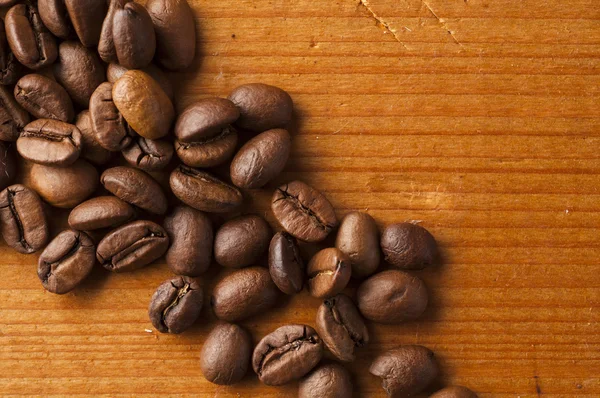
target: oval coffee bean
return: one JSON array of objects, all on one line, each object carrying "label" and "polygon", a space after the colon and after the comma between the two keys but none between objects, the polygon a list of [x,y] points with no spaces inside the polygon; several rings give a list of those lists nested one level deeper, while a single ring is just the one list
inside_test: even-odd
[{"label": "oval coffee bean", "polygon": [[285,232],[279,232],[273,236],[270,243],[269,252],[269,259],[268,259],[270,275],[274,282],[281,291],[289,295],[298,293],[302,290],[304,279],[304,263],[300,254],[296,239]]},{"label": "oval coffee bean", "polygon": [[271,208],[276,219],[287,232],[299,239],[308,242],[318,242],[324,240],[327,236],[337,225],[337,219],[333,207],[324,195],[315,189],[300,181],[294,181],[280,186],[274,193],[272,200]]},{"label": "oval coffee bean", "polygon": [[7,187],[12,184],[16,177],[17,171],[17,161],[13,151],[9,149],[6,143],[0,142],[0,190],[3,190]]},{"label": "oval coffee bean", "polygon": [[450,386],[438,391],[429,397],[432,398],[477,398],[477,396],[474,392],[467,388],[462,386]]},{"label": "oval coffee bean", "polygon": [[298,398],[311,398],[315,397],[324,398],[349,398],[353,396],[353,387],[350,374],[342,365],[335,363],[330,363],[321,365],[314,370],[299,382]]},{"label": "oval coffee bean", "polygon": [[143,137],[137,137],[128,147],[122,150],[123,158],[132,166],[148,171],[156,171],[164,169],[168,165],[172,158],[173,154],[173,146],[169,141],[155,140],[150,140]]},{"label": "oval coffee bean", "polygon": [[104,228],[114,228],[132,220],[135,216],[135,212],[132,206],[116,197],[110,196],[100,196],[88,200],[75,207],[69,214],[68,221],[70,227],[77,230],[92,230]]},{"label": "oval coffee bean", "polygon": [[40,18],[49,31],[56,36],[62,39],[74,38],[75,34],[73,27],[70,21],[69,15],[66,7],[65,0],[38,0],[38,7]]},{"label": "oval coffee bean", "polygon": [[215,259],[221,266],[233,268],[239,268],[251,265],[256,262],[263,253],[267,250],[272,235],[272,231],[269,225],[262,217],[255,215],[247,215],[235,218],[222,225],[215,236],[214,249]]},{"label": "oval coffee bean", "polygon": [[396,270],[389,270],[373,275],[362,283],[357,290],[357,300],[360,311],[365,318],[379,323],[392,324],[415,319],[422,315],[428,304],[428,294],[425,285],[418,277]]},{"label": "oval coffee bean", "polygon": [[260,133],[272,129],[285,127],[291,121],[293,108],[293,102],[288,93],[277,87],[260,83],[252,83],[239,86],[232,91],[228,98],[240,109],[240,118],[236,121],[236,126],[245,129]]},{"label": "oval coffee bean", "polygon": [[160,257],[166,252],[169,244],[169,240],[167,234],[161,226],[150,221],[138,220],[124,225],[108,233],[100,242],[97,247],[96,256],[101,265],[107,269],[114,272],[123,272],[132,271],[144,267]]},{"label": "oval coffee bean", "polygon": [[282,385],[302,377],[312,370],[321,360],[323,353],[323,343],[314,329],[306,325],[287,325],[279,328],[264,337],[257,345],[253,353],[252,362],[253,368],[260,381],[267,385],[274,386]]},{"label": "oval coffee bean", "polygon": [[241,327],[237,325],[223,322],[215,326],[208,336],[203,345],[200,357],[200,367],[205,378],[212,383],[220,385],[231,385],[241,381],[246,374],[249,367],[253,347],[251,337],[249,333]]},{"label": "oval coffee bean", "polygon": [[57,167],[38,164],[33,165],[30,172],[31,186],[46,202],[55,207],[64,208],[72,208],[83,202],[87,198],[94,193],[98,185],[99,177],[95,168],[86,161],[80,159],[68,167]]},{"label": "oval coffee bean", "polygon": [[107,63],[118,62],[114,40],[113,27],[114,29],[114,17],[117,10],[122,10],[125,5],[132,0],[108,0],[108,9],[107,14],[103,21],[98,46],[98,52],[102,60]]},{"label": "oval coffee bean", "polygon": [[4,86],[0,86],[0,140],[5,141],[16,141],[19,137],[20,131],[30,122],[30,114],[20,106],[14,98],[13,91]]},{"label": "oval coffee bean", "polygon": [[410,223],[400,223],[387,226],[384,230],[381,239],[381,247],[383,251],[385,260],[392,265],[402,269],[415,270],[423,269],[433,264],[437,259],[439,254],[437,244],[434,237],[424,228],[418,225]]},{"label": "oval coffee bean", "polygon": [[14,95],[16,100],[19,104],[36,118],[54,119],[65,122],[71,122],[74,117],[74,111],[72,102],[68,94],[64,88],[53,80],[38,74],[28,74],[19,80],[16,85],[14,91]]},{"label": "oval coffee bean", "polygon": [[261,188],[274,178],[279,175],[285,166],[289,157],[291,146],[291,138],[287,130],[279,129],[273,129],[264,132],[253,138],[240,149],[232,161],[230,168],[231,179],[234,184],[239,187],[248,189]]},{"label": "oval coffee bean", "polygon": [[112,96],[112,92],[113,84],[105,82],[97,87],[90,98],[89,105],[91,121],[96,141],[105,149],[111,151],[119,151],[130,145],[133,141],[134,133],[114,104]]},{"label": "oval coffee bean", "polygon": [[23,72],[23,67],[16,59],[8,43],[4,21],[0,19],[0,85],[10,85],[15,84]]},{"label": "oval coffee bean", "polygon": [[178,206],[173,211],[164,221],[164,226],[169,236],[171,244],[166,255],[166,260],[169,267],[173,273],[181,275],[192,276],[198,276],[206,271],[211,264],[213,248],[213,228],[210,219],[203,213],[197,210],[187,206]]},{"label": "oval coffee bean", "polygon": [[352,268],[352,276],[356,278],[364,278],[374,273],[379,266],[380,260],[379,232],[376,224],[372,217],[366,213],[358,212],[351,212],[345,216],[341,222],[336,239],[336,247],[350,257]]},{"label": "oval coffee bean", "polygon": [[86,47],[93,47],[98,45],[102,26],[102,22],[107,12],[107,0],[64,0],[71,23],[81,43]]},{"label": "oval coffee bean", "polygon": [[183,332],[191,327],[200,315],[203,303],[203,291],[198,282],[193,279],[184,276],[180,276],[166,281],[160,285],[152,297],[150,303],[148,312],[151,322],[156,329],[163,333],[169,333],[178,334]]},{"label": "oval coffee bean", "polygon": [[330,297],[339,293],[345,288],[349,281],[351,276],[351,266],[349,257],[336,248],[327,248],[316,253],[310,261],[307,268],[308,278],[308,289],[311,295],[318,298]]},{"label": "oval coffee bean", "polygon": [[237,132],[229,128],[223,129],[223,134],[219,136],[214,140],[187,143],[179,141],[175,141],[175,149],[180,160],[185,164],[192,167],[213,167],[222,164],[232,157],[236,147],[238,138]]},{"label": "oval coffee bean", "polygon": [[[169,98],[173,103],[174,94],[174,90],[172,85],[167,74],[154,64],[150,64],[140,70],[150,75],[158,83]],[[123,66],[116,63],[109,63],[107,70],[107,79],[109,82],[114,84],[123,74],[129,70]]]},{"label": "oval coffee bean", "polygon": [[167,209],[167,200],[160,185],[149,175],[143,171],[130,167],[118,166],[105,170],[102,174],[100,179],[103,186],[110,192],[121,199],[151,213],[161,215],[165,213]]},{"label": "oval coffee bean", "polygon": [[437,377],[439,373],[439,368],[433,353],[425,347],[416,345],[406,345],[398,348],[390,350],[380,355],[374,359],[370,367],[369,372],[375,376],[382,378],[382,386],[389,397],[396,398],[411,396],[422,391],[430,385]]},{"label": "oval coffee bean", "polygon": [[66,230],[57,235],[48,245],[42,253],[38,262],[38,276],[44,288],[50,292],[58,294],[64,294],[72,290],[84,280],[91,272],[96,261],[95,252],[95,246],[91,238],[83,232],[72,230]]},{"label": "oval coffee bean", "polygon": [[79,156],[97,165],[105,165],[111,158],[111,152],[101,146],[96,139],[92,124],[91,116],[89,110],[80,112],[75,121],[75,125],[80,130],[82,137],[82,154]]},{"label": "oval coffee bean", "polygon": [[355,347],[362,347],[369,341],[369,337],[367,328],[358,310],[350,298],[342,293],[326,300],[318,309],[316,320],[316,329],[318,333],[331,353],[340,361],[349,362],[353,361],[355,357],[354,352]]},{"label": "oval coffee bean", "polygon": [[75,162],[79,157],[82,145],[82,137],[79,130],[76,126],[58,120],[48,119],[38,119],[26,125],[21,133],[19,138],[16,143],[17,150],[22,157],[32,162],[52,166],[67,166]]},{"label": "oval coffee bean", "polygon": [[114,14],[112,30],[113,40],[118,63],[129,69],[139,69],[148,65],[152,60],[154,56],[156,47],[156,38],[153,23],[148,12],[144,6],[133,2],[129,2],[122,8],[117,8]]},{"label": "oval coffee bean", "polygon": [[29,254],[39,250],[45,246],[49,236],[48,228],[46,218],[40,198],[34,191],[22,185],[18,184],[9,187],[0,192],[0,225],[3,238],[8,245],[20,253]]},{"label": "oval coffee bean", "polygon": [[231,212],[241,206],[243,199],[241,192],[235,187],[224,182],[206,172],[181,165],[170,174],[170,187],[175,196],[188,205],[202,211],[217,213]]},{"label": "oval coffee bean", "polygon": [[259,267],[250,267],[235,272],[225,277],[214,287],[211,299],[211,303],[214,313],[219,319],[231,322],[238,321],[266,311],[273,307],[279,299],[279,291],[272,281],[268,272],[265,268]]}]

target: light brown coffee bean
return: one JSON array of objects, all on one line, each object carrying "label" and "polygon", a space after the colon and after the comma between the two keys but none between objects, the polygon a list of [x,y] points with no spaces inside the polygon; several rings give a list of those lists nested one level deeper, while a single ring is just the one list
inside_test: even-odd
[{"label": "light brown coffee bean", "polygon": [[336,247],[350,257],[352,268],[352,277],[362,279],[374,273],[379,266],[381,256],[379,242],[379,231],[375,222],[371,216],[366,213],[358,212],[351,212],[344,217],[339,228],[336,240]]},{"label": "light brown coffee bean", "polygon": [[19,138],[16,143],[17,150],[22,157],[32,162],[46,165],[64,167],[68,166],[75,162],[79,157],[82,146],[82,138],[81,133],[76,126],[58,120],[48,119],[38,119],[26,125],[21,133]]},{"label": "light brown coffee bean", "polygon": [[308,279],[308,289],[312,296],[319,298],[331,297],[339,293],[345,288],[349,281],[351,276],[351,268],[350,259],[342,252],[336,248],[328,248],[320,251],[312,257],[307,267]]},{"label": "light brown coffee bean", "polygon": [[88,200],[75,207],[69,214],[68,221],[70,227],[76,230],[92,230],[104,228],[115,228],[123,224],[132,220],[136,214],[132,206],[117,197],[109,196],[100,196]]},{"label": "light brown coffee bean", "polygon": [[[158,83],[173,103],[174,95],[174,90],[168,75],[161,69],[154,64],[150,64],[142,69],[141,70],[151,76]],[[114,84],[121,76],[130,69],[116,63],[109,63],[107,70],[107,81]]]}]

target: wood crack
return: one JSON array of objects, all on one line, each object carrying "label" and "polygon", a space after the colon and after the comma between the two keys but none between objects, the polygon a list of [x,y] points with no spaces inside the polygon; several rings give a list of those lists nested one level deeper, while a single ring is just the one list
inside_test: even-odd
[{"label": "wood crack", "polygon": [[436,18],[438,22],[442,27],[450,36],[456,44],[460,46],[461,48],[465,48],[463,44],[458,40],[452,31],[447,25],[445,19],[441,18],[437,14],[429,4],[426,0],[421,0],[422,4],[423,5],[427,8],[430,13]]},{"label": "wood crack", "polygon": [[400,38],[400,37],[397,33],[396,29],[395,29],[386,21],[381,17],[377,15],[371,7],[368,0],[359,0],[358,5],[366,8],[371,15],[374,20],[380,25],[388,32],[392,35],[395,40],[403,46],[406,50],[411,51],[406,45]]}]

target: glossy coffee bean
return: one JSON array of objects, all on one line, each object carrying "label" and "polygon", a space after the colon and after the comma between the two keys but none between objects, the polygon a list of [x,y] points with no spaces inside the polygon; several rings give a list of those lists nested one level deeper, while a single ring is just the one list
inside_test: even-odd
[{"label": "glossy coffee bean", "polygon": [[0,140],[5,141],[16,141],[19,137],[21,130],[30,122],[30,114],[20,106],[14,98],[13,91],[4,86],[0,86]]},{"label": "glossy coffee bean", "polygon": [[8,148],[7,144],[0,142],[0,190],[3,190],[13,183],[15,179],[17,172],[17,161],[15,156],[12,150]]},{"label": "glossy coffee bean", "polygon": [[161,215],[165,213],[167,209],[167,199],[160,185],[149,175],[143,171],[131,167],[117,166],[106,170],[102,174],[100,180],[103,186],[110,192],[124,201],[151,213]]},{"label": "glossy coffee bean", "polygon": [[76,35],[80,42],[86,47],[92,47],[98,45],[103,20],[107,12],[107,0],[38,0],[41,17],[44,23],[54,35],[63,39],[68,39],[72,38]]},{"label": "glossy coffee bean", "polygon": [[168,165],[172,158],[174,150],[171,142],[160,140],[151,140],[141,137],[137,137],[129,146],[122,150],[123,157],[131,166],[139,168],[146,171],[156,171],[164,169]]},{"label": "glossy coffee bean", "polygon": [[389,270],[373,275],[362,283],[357,290],[357,300],[360,311],[364,317],[372,321],[388,324],[393,324],[415,319],[422,315],[427,306],[428,300],[427,290],[423,282],[417,277],[401,271]]},{"label": "glossy coffee bean", "polygon": [[[151,76],[158,83],[173,103],[174,94],[174,90],[169,78],[165,72],[154,64],[150,64],[142,69],[141,70]],[[130,69],[116,63],[109,63],[107,70],[107,79],[109,82],[114,84],[121,76]]]},{"label": "glossy coffee bean", "polygon": [[58,167],[39,164],[34,164],[31,169],[30,174],[32,188],[48,203],[54,207],[65,208],[72,208],[83,202],[87,198],[94,193],[98,185],[99,179],[98,173],[94,167],[84,160],[79,159],[72,164],[66,167]]},{"label": "glossy coffee bean", "polygon": [[351,266],[349,257],[336,248],[326,248],[315,254],[309,263],[307,268],[308,280],[308,290],[312,296],[319,298],[331,297],[339,293],[345,288],[349,281],[351,276]]},{"label": "glossy coffee bean", "polygon": [[273,236],[270,244],[268,262],[270,275],[274,282],[281,291],[289,295],[298,293],[302,290],[304,279],[304,263],[302,258],[295,238],[285,232],[279,232]]},{"label": "glossy coffee bean", "polygon": [[119,151],[129,146],[133,141],[135,134],[125,120],[113,102],[112,91],[113,87],[112,83],[104,82],[97,87],[91,96],[89,104],[91,121],[96,140],[100,146],[109,151]]},{"label": "glossy coffee bean", "polygon": [[23,68],[14,55],[8,43],[4,21],[0,19],[0,85],[10,85],[15,84],[22,74],[23,72]]},{"label": "glossy coffee bean", "polygon": [[78,128],[74,125],[57,120],[49,119],[38,119],[25,126],[16,143],[17,150],[22,157],[32,162],[52,166],[64,167],[73,164],[79,157],[82,146],[82,135]]},{"label": "glossy coffee bean", "polygon": [[75,207],[70,213],[68,219],[69,226],[76,230],[92,230],[104,228],[115,228],[123,224],[132,220],[135,216],[135,212],[132,206],[118,198],[113,196],[100,196],[88,200]]},{"label": "glossy coffee bean", "polygon": [[212,383],[220,385],[231,385],[241,381],[248,371],[253,348],[251,336],[248,332],[238,325],[223,322],[216,325],[210,333],[204,343],[202,349],[200,356],[200,367],[205,378]]},{"label": "glossy coffee bean", "polygon": [[312,398],[316,397],[323,398],[351,398],[353,395],[353,387],[350,373],[342,365],[335,363],[327,363],[319,366],[300,381],[298,393],[298,398]]},{"label": "glossy coffee bean", "polygon": [[450,386],[438,391],[429,397],[432,398],[477,398],[477,394],[465,387],[461,386]]},{"label": "glossy coffee bean", "polygon": [[390,398],[397,398],[411,396],[419,393],[429,386],[437,377],[439,373],[439,368],[433,353],[425,347],[416,345],[408,345],[387,351],[375,358],[369,368],[369,372],[375,376],[382,378],[382,387]]},{"label": "glossy coffee bean", "polygon": [[0,226],[3,237],[8,246],[23,254],[30,254],[43,248],[48,240],[49,234],[46,218],[40,198],[34,191],[22,185],[18,184],[9,187],[0,192]]},{"label": "glossy coffee bean", "polygon": [[105,165],[111,158],[111,152],[101,146],[96,139],[96,135],[94,131],[89,110],[81,111],[76,118],[75,123],[76,127],[80,130],[82,137],[82,152],[79,156],[97,165]]},{"label": "glossy coffee bean", "polygon": [[336,242],[336,247],[350,257],[352,268],[352,277],[362,279],[374,273],[378,267],[381,259],[379,240],[379,231],[375,222],[371,216],[366,213],[358,212],[351,212],[342,219],[337,235]]},{"label": "glossy coffee bean", "polygon": [[283,128],[291,121],[293,108],[293,103],[291,98],[288,93],[277,87],[260,83],[252,83],[240,86],[234,89],[228,98],[240,109],[241,117],[236,121],[236,126],[240,128],[257,132],[263,132],[272,129]]},{"label": "glossy coffee bean", "polygon": [[196,280],[184,276],[180,276],[164,282],[160,285],[152,297],[150,303],[148,313],[153,326],[162,333],[169,333],[178,334],[183,332],[191,327],[200,315],[203,303],[203,290]]},{"label": "glossy coffee bean", "polygon": [[302,377],[312,370],[321,360],[323,353],[323,343],[314,329],[306,325],[287,325],[279,328],[264,337],[257,345],[253,353],[252,362],[253,368],[260,381],[267,385],[274,386],[282,385]]},{"label": "glossy coffee bean", "polygon": [[28,74],[19,80],[16,85],[14,91],[14,95],[17,102],[26,110],[36,118],[53,119],[65,122],[71,122],[74,117],[74,111],[72,102],[66,90],[59,84],[53,80],[42,75],[36,74]]},{"label": "glossy coffee bean", "polygon": [[269,225],[262,217],[255,215],[247,215],[235,218],[222,225],[215,237],[214,250],[215,260],[222,266],[232,268],[240,268],[254,264],[267,250],[272,235],[272,231]]},{"label": "glossy coffee bean", "polygon": [[131,0],[107,0],[108,10],[106,15],[102,24],[98,47],[98,52],[102,60],[107,63],[118,62],[118,59],[114,42],[114,36],[113,32],[114,28],[114,17],[118,9],[122,11],[125,5],[131,2]]},{"label": "glossy coffee bean", "polygon": [[44,250],[39,258],[37,272],[40,280],[44,288],[50,292],[58,294],[64,294],[72,290],[78,285],[90,274],[96,261],[95,252],[95,246],[91,238],[83,232],[72,230],[67,230],[62,232],[53,239]]},{"label": "glossy coffee bean", "polygon": [[402,269],[413,270],[419,270],[431,265],[437,260],[439,254],[437,244],[434,237],[424,228],[418,225],[411,223],[401,223],[389,225],[385,228],[381,237],[381,247],[383,251],[385,259],[390,264]]}]

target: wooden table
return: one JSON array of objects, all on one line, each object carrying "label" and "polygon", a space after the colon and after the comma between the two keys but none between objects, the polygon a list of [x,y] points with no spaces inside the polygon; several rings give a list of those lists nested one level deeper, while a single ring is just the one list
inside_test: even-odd
[{"label": "wooden table", "polygon": [[[375,354],[400,344],[423,344],[435,351],[444,370],[439,385],[458,383],[469,386],[483,397],[600,396],[600,100],[600,3],[596,0],[293,0],[251,0],[223,1],[191,0],[198,22],[199,53],[195,67],[178,78],[180,110],[196,98],[211,95],[224,96],[238,84],[259,81],[280,86],[292,93],[298,116],[292,159],[278,182],[300,178],[325,192],[341,215],[356,209],[368,211],[381,224],[418,219],[438,237],[446,259],[442,265],[419,273],[431,292],[431,306],[421,321],[395,326],[371,325],[372,340],[350,367],[361,396],[382,396],[378,380],[365,372]],[[204,381],[197,363],[201,346],[214,321],[208,309],[194,329],[179,336],[162,335],[152,328],[145,309],[156,286],[171,275],[163,262],[133,273],[115,275],[98,268],[82,287],[63,297],[44,292],[35,273],[36,255],[21,256],[1,246],[0,276],[0,392],[14,395],[197,396],[293,396],[297,385],[274,389],[260,384],[252,373],[239,386],[219,387]],[[285,322],[313,323],[319,301],[302,292],[273,311],[243,323],[256,340]],[[251,194],[255,210],[268,215],[269,191]],[[204,280],[207,298],[213,283],[223,275],[215,265]],[[67,213],[55,211],[54,221]]]}]

